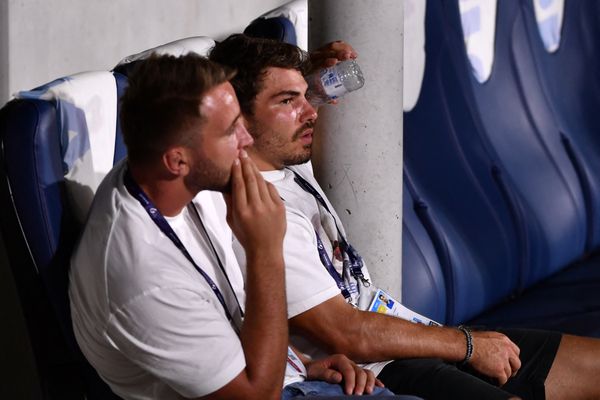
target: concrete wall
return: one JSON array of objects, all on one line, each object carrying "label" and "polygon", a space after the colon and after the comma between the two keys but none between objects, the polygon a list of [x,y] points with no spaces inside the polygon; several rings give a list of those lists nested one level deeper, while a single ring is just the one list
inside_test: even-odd
[{"label": "concrete wall", "polygon": [[366,79],[364,87],[342,99],[337,106],[323,106],[319,111],[313,161],[316,177],[344,223],[350,241],[365,259],[374,283],[397,299],[401,299],[402,255],[402,173],[403,157],[402,148],[403,116],[402,112],[403,18],[403,2],[396,0],[344,0],[342,8],[340,0],[309,0],[309,50],[340,38],[352,45],[358,53],[358,62]]},{"label": "concrete wall", "polygon": [[242,30],[253,18],[288,1],[286,0],[177,0],[173,1],[155,0],[121,0],[117,1],[95,0],[0,0],[0,105],[9,99],[10,95],[19,90],[28,89],[65,75],[88,70],[109,69],[123,57],[180,38],[199,35],[221,38],[230,33]]}]

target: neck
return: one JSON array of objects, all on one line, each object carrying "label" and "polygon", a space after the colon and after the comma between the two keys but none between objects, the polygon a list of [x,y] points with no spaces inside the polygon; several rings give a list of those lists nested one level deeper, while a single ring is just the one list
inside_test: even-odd
[{"label": "neck", "polygon": [[256,151],[256,149],[252,147],[247,149],[248,154],[259,170],[260,171],[266,171],[281,170],[284,166],[273,162],[262,157],[260,153]]},{"label": "neck", "polygon": [[152,166],[135,166],[130,164],[129,167],[131,175],[133,179],[150,199],[163,216],[170,217],[178,215],[189,202],[194,198],[195,194],[191,193],[184,184],[182,177],[174,177],[171,175],[157,171]]}]

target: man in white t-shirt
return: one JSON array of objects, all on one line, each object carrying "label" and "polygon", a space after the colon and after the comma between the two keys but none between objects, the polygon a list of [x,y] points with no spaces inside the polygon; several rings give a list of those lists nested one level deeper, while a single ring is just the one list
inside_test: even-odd
[{"label": "man in white t-shirt", "polygon": [[[551,332],[523,330],[473,331],[463,326],[456,328],[416,324],[392,316],[365,311],[373,299],[375,284],[371,282],[364,262],[349,242],[340,220],[313,176],[310,160],[314,125],[318,114],[306,98],[307,57],[297,46],[241,35],[233,35],[216,45],[209,56],[211,60],[237,69],[238,73],[232,82],[254,144],[249,153],[267,181],[275,185],[286,205],[287,229],[284,241],[288,310],[293,343],[302,351],[311,355],[332,352],[343,353],[358,362],[377,362],[367,366],[394,392],[415,394],[430,399],[465,399],[550,398],[600,398],[600,387],[594,383],[600,371],[600,341]],[[330,66],[341,60],[357,57],[354,49],[342,42],[335,42],[310,55],[314,66]],[[249,265],[239,245],[233,245],[242,267]]]},{"label": "man in white t-shirt", "polygon": [[[264,180],[244,149],[253,143],[243,123],[235,93],[230,83],[232,72],[195,54],[180,57],[154,56],[140,63],[130,78],[129,86],[122,100],[122,126],[129,157],[114,167],[99,187],[80,241],[73,255],[70,278],[71,311],[76,339],[85,356],[117,395],[127,399],[280,399],[283,383],[295,388],[305,377],[343,383],[346,391],[371,392],[377,383],[373,376],[341,355],[309,363],[308,372],[292,350],[288,350],[287,317],[282,246],[286,223],[284,206],[275,188]],[[248,262],[245,282],[231,248],[232,231],[244,249]]]}]

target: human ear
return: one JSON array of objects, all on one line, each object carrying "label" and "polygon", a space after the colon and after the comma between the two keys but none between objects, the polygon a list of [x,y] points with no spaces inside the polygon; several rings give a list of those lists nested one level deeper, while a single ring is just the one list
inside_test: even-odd
[{"label": "human ear", "polygon": [[166,151],[163,155],[163,163],[169,172],[174,175],[179,176],[184,176],[188,174],[190,169],[189,166],[189,157],[188,153],[185,148],[181,147],[175,147]]}]

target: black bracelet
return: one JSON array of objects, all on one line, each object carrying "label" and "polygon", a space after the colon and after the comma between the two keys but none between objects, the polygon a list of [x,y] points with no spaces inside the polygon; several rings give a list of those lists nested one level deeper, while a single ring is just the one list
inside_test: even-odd
[{"label": "black bracelet", "polygon": [[470,328],[469,328],[465,326],[461,325],[457,327],[457,329],[463,332],[466,338],[466,353],[465,357],[459,364],[460,366],[464,365],[468,363],[472,357],[473,353],[473,345],[472,336]]}]

